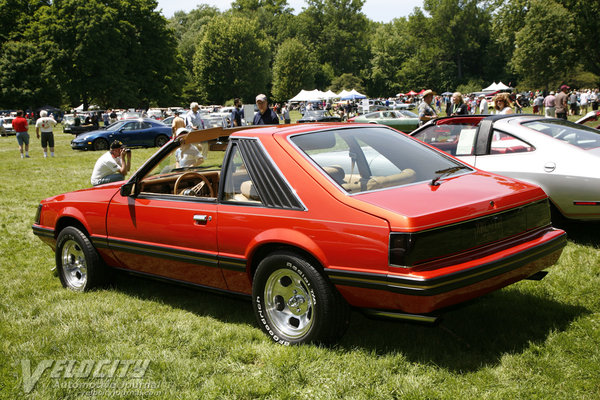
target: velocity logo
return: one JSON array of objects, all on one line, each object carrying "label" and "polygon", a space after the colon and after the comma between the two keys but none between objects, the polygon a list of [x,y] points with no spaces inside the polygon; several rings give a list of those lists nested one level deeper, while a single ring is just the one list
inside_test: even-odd
[{"label": "velocity logo", "polygon": [[77,378],[81,379],[90,378],[128,378],[139,379],[144,377],[151,360],[84,360],[80,361],[76,360],[43,360],[38,363],[36,367],[32,369],[32,362],[28,360],[21,360],[21,364],[23,380],[23,389],[26,394],[31,392],[35,387],[39,380],[46,371],[50,370],[49,378],[58,379],[66,379]]}]

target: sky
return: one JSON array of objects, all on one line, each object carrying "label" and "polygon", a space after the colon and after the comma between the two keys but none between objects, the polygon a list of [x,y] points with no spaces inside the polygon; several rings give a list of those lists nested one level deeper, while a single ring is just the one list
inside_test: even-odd
[{"label": "sky", "polygon": [[[378,22],[389,22],[395,18],[404,17],[412,13],[414,7],[422,7],[424,0],[366,0],[362,10],[370,20]],[[158,9],[162,9],[163,15],[168,18],[172,17],[175,12],[181,10],[188,12],[194,9],[201,4],[206,4],[217,7],[222,11],[230,8],[231,1],[227,0],[158,0]],[[304,0],[288,0],[289,6],[295,9],[295,13],[299,13],[306,4]]]}]

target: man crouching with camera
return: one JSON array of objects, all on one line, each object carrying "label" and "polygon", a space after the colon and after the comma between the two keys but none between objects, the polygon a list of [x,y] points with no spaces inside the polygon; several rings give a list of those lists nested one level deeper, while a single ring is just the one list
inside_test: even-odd
[{"label": "man crouching with camera", "polygon": [[124,180],[126,175],[130,169],[131,163],[131,151],[122,144],[123,143],[115,139],[110,146],[110,150],[101,156],[96,163],[91,178],[91,185],[96,186],[102,184]]}]

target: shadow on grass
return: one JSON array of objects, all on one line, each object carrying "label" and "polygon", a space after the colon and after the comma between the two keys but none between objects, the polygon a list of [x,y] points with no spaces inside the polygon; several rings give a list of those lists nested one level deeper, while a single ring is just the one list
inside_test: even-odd
[{"label": "shadow on grass", "polygon": [[589,222],[565,220],[564,219],[553,223],[554,226],[563,229],[567,232],[568,239],[576,244],[593,246],[596,247],[600,247],[600,222]]},{"label": "shadow on grass", "polygon": [[208,316],[227,323],[236,323],[253,324],[255,320],[250,298],[238,297],[224,293],[223,294],[161,280],[135,276],[120,271],[115,273],[111,290],[115,290],[140,299],[154,301],[191,312],[200,316]]},{"label": "shadow on grass", "polygon": [[551,332],[565,330],[575,318],[591,312],[583,307],[563,304],[544,297],[527,294],[511,289],[500,290],[445,312],[440,323],[434,326],[428,326],[392,321],[376,321],[355,313],[349,330],[342,342],[342,346],[349,349],[358,347],[374,349],[378,354],[401,353],[410,361],[431,364],[454,371],[473,371],[483,367],[497,364],[503,355],[522,352],[533,343],[543,343]]},{"label": "shadow on grass", "polygon": [[[446,311],[440,324],[433,326],[367,318],[358,312],[353,312],[349,329],[335,350],[353,351],[357,349],[369,351],[381,356],[402,354],[409,362],[431,364],[456,372],[469,372],[498,363],[503,355],[522,352],[533,343],[543,343],[552,331],[563,331],[575,319],[590,312],[586,308],[562,304],[547,298],[523,293],[513,289],[504,289]],[[246,324],[253,325],[258,329],[249,298],[240,298],[138,277],[133,277],[123,273],[117,273],[113,289],[144,300],[155,301],[188,311],[200,316],[208,316],[226,323]]]}]

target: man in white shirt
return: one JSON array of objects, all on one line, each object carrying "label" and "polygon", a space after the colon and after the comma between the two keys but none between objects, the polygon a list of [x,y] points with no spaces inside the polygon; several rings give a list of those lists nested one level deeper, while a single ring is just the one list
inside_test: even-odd
[{"label": "man in white shirt", "polygon": [[115,139],[110,146],[110,150],[102,155],[96,162],[91,178],[91,185],[96,186],[102,184],[124,180],[126,175],[130,168],[131,164],[131,151],[125,148],[121,142]]},{"label": "man in white shirt", "polygon": [[200,108],[198,102],[192,102],[190,105],[190,111],[186,114],[185,119],[187,129],[192,130],[205,129],[204,123],[201,117]]},{"label": "man in white shirt", "polygon": [[[197,102],[192,102],[190,105],[190,111],[186,114],[185,121],[187,129],[191,130],[206,129],[200,113],[199,108],[200,108]],[[202,151],[204,159],[208,159],[208,149],[209,147],[208,142],[202,142]]]},{"label": "man in white shirt", "polygon": [[57,122],[52,117],[48,117],[48,114],[46,110],[42,110],[40,113],[40,118],[36,122],[36,135],[39,140],[41,135],[41,145],[43,149],[44,158],[47,158],[47,148],[50,147],[51,157],[54,157],[54,140],[53,129]]},{"label": "man in white shirt", "polygon": [[478,97],[480,97],[479,112],[479,114],[484,115],[489,114],[489,110],[488,103],[486,99],[485,95],[482,94]]}]

